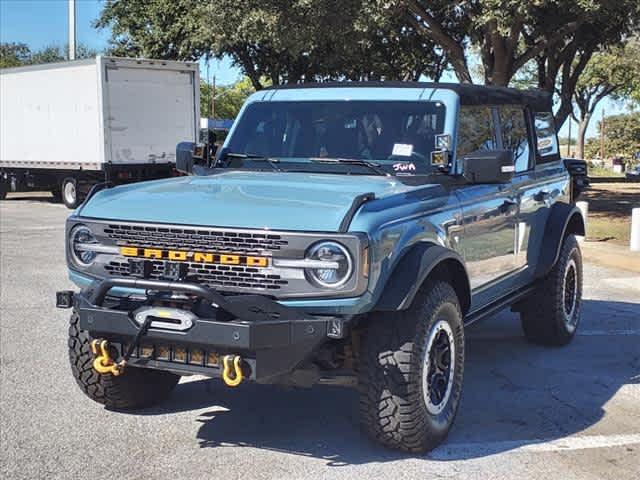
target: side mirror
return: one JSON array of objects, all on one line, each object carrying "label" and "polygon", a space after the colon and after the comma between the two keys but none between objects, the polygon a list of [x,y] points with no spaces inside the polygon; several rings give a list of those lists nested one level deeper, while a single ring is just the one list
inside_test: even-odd
[{"label": "side mirror", "polygon": [[195,144],[192,142],[182,142],[177,145],[176,150],[176,170],[188,174],[193,174],[194,158],[194,154]]},{"label": "side mirror", "polygon": [[471,183],[478,184],[509,183],[513,177],[515,170],[513,159],[513,153],[509,150],[496,150],[494,151],[480,151],[474,152],[462,158],[462,174],[465,179]]}]

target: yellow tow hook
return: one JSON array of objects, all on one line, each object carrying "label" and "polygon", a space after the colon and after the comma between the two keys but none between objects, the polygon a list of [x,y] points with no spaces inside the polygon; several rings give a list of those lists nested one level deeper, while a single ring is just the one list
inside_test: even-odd
[{"label": "yellow tow hook", "polygon": [[117,376],[122,373],[126,364],[124,360],[118,363],[114,362],[109,353],[108,344],[107,340],[93,340],[91,343],[91,349],[95,357],[93,363],[93,367],[98,373],[103,374],[111,373],[112,375]]},{"label": "yellow tow hook", "polygon": [[[243,380],[244,376],[241,365],[242,361],[241,357],[237,355],[225,355],[222,360],[223,360],[223,365],[222,378],[225,384],[230,387],[235,387],[239,385]],[[233,368],[233,377],[231,374]]]}]

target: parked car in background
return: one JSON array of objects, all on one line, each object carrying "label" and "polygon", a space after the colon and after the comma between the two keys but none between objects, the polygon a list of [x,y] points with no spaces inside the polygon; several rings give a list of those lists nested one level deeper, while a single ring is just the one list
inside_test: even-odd
[{"label": "parked car in background", "polygon": [[627,179],[636,181],[640,181],[640,164],[634,167],[630,168],[626,173],[626,177]]}]

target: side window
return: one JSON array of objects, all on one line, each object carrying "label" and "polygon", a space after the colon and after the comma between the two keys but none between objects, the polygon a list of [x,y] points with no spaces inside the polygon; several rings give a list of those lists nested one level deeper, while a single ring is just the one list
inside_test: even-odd
[{"label": "side window", "polygon": [[537,150],[539,157],[538,163],[546,163],[558,160],[560,157],[558,144],[553,116],[550,112],[539,112],[535,114],[535,126],[537,146]]},{"label": "side window", "polygon": [[505,106],[500,108],[499,112],[503,145],[504,150],[511,150],[513,153],[513,159],[516,173],[529,170],[530,166],[530,155],[529,142],[525,117],[525,113],[523,109],[515,106]]},{"label": "side window", "polygon": [[496,131],[493,119],[492,110],[490,106],[470,107],[472,106],[463,106],[460,108],[457,141],[457,157],[461,158],[475,151],[497,150],[497,143]]}]

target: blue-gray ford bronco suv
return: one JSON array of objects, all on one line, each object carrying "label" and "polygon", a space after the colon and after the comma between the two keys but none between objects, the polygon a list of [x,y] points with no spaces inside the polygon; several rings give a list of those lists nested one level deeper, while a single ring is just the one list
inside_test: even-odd
[{"label": "blue-gray ford bronco suv", "polygon": [[56,305],[73,309],[69,332],[69,355],[73,376],[87,397],[114,409],[135,409],[167,398],[182,375],[199,374],[219,378],[231,388],[245,381],[307,386],[320,382],[358,386],[363,428],[383,445],[411,452],[429,451],[443,441],[451,427],[461,398],[465,357],[464,327],[507,306],[519,313],[526,339],[544,345],[565,345],[574,337],[580,318],[583,269],[576,236],[584,235],[584,222],[573,201],[587,182],[584,162],[561,160],[549,95],[539,92],[465,85],[381,82],[366,83],[309,84],[258,91],[248,99],[223,145],[215,152],[211,146],[184,142],[177,146],[177,167],[187,176],[116,187],[100,184],[68,219],[65,235],[69,275],[80,291],[59,291]]}]

